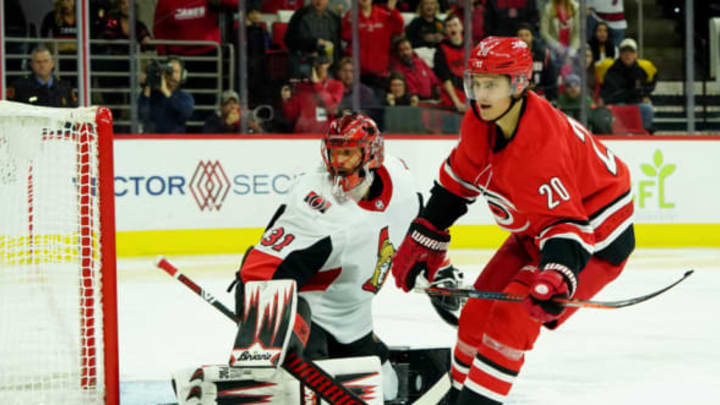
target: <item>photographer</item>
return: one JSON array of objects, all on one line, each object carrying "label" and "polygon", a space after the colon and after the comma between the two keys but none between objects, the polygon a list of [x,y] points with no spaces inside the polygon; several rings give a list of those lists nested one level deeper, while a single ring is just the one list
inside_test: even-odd
[{"label": "photographer", "polygon": [[286,118],[292,123],[296,133],[326,133],[329,127],[329,123],[337,114],[339,104],[343,96],[344,87],[341,81],[329,79],[328,74],[330,62],[326,54],[321,54],[311,59],[312,65],[308,78],[296,84],[293,93],[288,86],[284,86],[280,93],[283,103],[283,108]]},{"label": "photographer", "polygon": [[[241,133],[241,122],[242,112],[240,108],[238,94],[232,90],[225,90],[221,96],[221,104],[220,109],[206,119],[203,129],[203,133]],[[248,132],[253,133],[262,133],[263,130],[257,121],[251,118],[247,121]]]},{"label": "photographer", "polygon": [[194,101],[191,94],[180,89],[185,74],[182,62],[176,58],[169,58],[166,63],[152,63],[147,68],[145,85],[143,91],[139,98],[138,106],[140,119],[143,123],[145,133],[186,133],[186,122],[192,114],[194,109]]}]

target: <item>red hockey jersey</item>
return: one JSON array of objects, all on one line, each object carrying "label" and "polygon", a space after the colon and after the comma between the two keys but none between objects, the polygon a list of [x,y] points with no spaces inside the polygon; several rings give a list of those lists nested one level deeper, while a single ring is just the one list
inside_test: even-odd
[{"label": "red hockey jersey", "polygon": [[[629,171],[626,165],[580,124],[553,107],[543,98],[529,90],[514,137],[506,140],[496,125],[479,120],[471,109],[467,111],[462,124],[459,142],[441,168],[439,179],[440,185],[451,192],[470,201],[479,195],[484,195],[499,227],[531,240],[541,253],[540,263],[559,263],[578,273],[590,255],[596,254],[613,262],[625,260],[634,246],[632,231],[633,206]],[[572,260],[576,255],[586,256],[585,260]],[[549,243],[553,249],[546,249]]]}]

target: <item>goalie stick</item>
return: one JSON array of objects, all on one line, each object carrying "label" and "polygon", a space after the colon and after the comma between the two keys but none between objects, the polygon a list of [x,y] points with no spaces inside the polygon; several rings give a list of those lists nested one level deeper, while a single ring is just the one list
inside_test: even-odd
[{"label": "goalie stick", "polygon": [[[343,405],[366,404],[358,396],[336,381],[326,372],[313,362],[304,358],[297,353],[289,351],[282,365],[283,368],[331,405]],[[159,257],[154,264],[182,283],[218,310],[235,323],[238,322],[236,314],[218,300],[210,293],[206,291],[191,279],[183,274],[164,257]]]},{"label": "goalie stick", "polygon": [[[671,289],[689,277],[695,271],[691,269],[685,272],[682,278],[663,288],[654,292],[641,296],[615,301],[599,301],[568,298],[557,298],[552,301],[571,307],[595,308],[604,309],[615,309],[635,305],[653,298]],[[452,296],[516,302],[520,302],[524,300],[526,296],[499,292],[475,290],[471,289],[449,288],[430,287],[426,288],[417,288],[413,290],[431,295]]]}]

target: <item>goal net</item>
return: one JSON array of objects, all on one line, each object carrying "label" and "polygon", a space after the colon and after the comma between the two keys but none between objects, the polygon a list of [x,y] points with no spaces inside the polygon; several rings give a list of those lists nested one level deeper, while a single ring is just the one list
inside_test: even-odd
[{"label": "goal net", "polygon": [[38,107],[0,100],[0,404],[116,404],[118,400],[117,332],[112,157],[112,120],[109,111],[103,108],[62,109]]}]

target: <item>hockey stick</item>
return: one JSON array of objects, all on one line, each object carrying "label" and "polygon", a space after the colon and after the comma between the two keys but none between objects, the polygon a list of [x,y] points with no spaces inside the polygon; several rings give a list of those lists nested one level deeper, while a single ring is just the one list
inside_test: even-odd
[{"label": "hockey stick", "polygon": [[[577,299],[565,299],[557,298],[552,301],[571,307],[596,308],[603,309],[615,309],[634,305],[651,299],[671,289],[689,277],[695,270],[687,270],[680,279],[661,289],[645,295],[616,301],[600,301]],[[426,293],[430,295],[449,296],[453,296],[516,302],[520,302],[524,300],[525,296],[500,292],[486,291],[467,289],[429,287],[427,288],[416,288],[415,291]]]},{"label": "hockey stick", "polygon": [[[312,390],[320,397],[332,405],[361,405],[366,403],[341,384],[337,382],[326,372],[313,362],[303,358],[297,353],[289,351],[282,365],[284,369]],[[182,283],[218,310],[235,323],[239,322],[234,312],[219,301],[210,293],[205,290],[192,280],[183,274],[172,264],[162,256],[156,259],[155,265]]]}]

